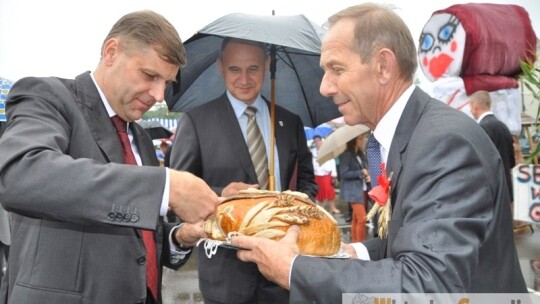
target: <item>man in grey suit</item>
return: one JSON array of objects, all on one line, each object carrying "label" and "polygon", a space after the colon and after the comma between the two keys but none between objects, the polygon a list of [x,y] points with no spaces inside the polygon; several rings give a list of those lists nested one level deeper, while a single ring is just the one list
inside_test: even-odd
[{"label": "man in grey suit", "polygon": [[396,13],[386,7],[369,3],[347,8],[329,18],[329,29],[322,44],[321,65],[325,71],[321,87],[323,95],[332,96],[348,125],[361,123],[370,127],[381,146],[380,151],[388,176],[392,175],[390,193],[392,212],[388,227],[388,233],[362,243],[343,245],[353,258],[344,260],[315,258],[298,255],[297,239],[299,228],[292,226],[285,237],[278,242],[266,239],[241,236],[233,237],[232,244],[247,249],[238,251],[238,257],[242,260],[256,263],[263,274],[291,292],[290,301],[294,303],[341,303],[343,293],[523,293],[527,291],[518,261],[514,240],[503,166],[499,155],[485,132],[472,120],[464,114],[429,96],[413,85],[413,75],[417,67],[414,42],[409,30]]},{"label": "man in grey suit", "polygon": [[[267,152],[270,156],[269,144],[270,124],[269,105],[260,94],[269,61],[264,44],[255,42],[228,38],[223,41],[221,54],[217,62],[227,88],[226,93],[214,100],[185,113],[177,128],[170,160],[172,168],[189,171],[205,180],[217,194],[224,197],[234,195],[247,187],[259,188],[259,181],[246,143],[248,118],[244,112],[248,106],[256,107],[256,120],[261,131]],[[286,303],[288,299],[288,291],[267,280],[258,272],[255,264],[243,263],[237,259],[235,250],[219,248],[216,255],[209,259],[201,249],[199,253],[199,286],[204,298],[205,303]],[[318,189],[314,181],[311,153],[308,148],[302,122],[298,116],[276,105],[275,139],[276,143],[275,163],[276,190],[288,190],[291,184],[296,183],[296,189],[313,197]]]},{"label": "man in grey suit", "polygon": [[[149,10],[126,14],[113,26],[102,46],[100,63],[93,73],[86,72],[72,80],[56,78],[24,78],[15,83],[10,92],[7,104],[8,127],[0,140],[0,195],[2,204],[12,215],[11,228],[12,236],[8,268],[2,286],[8,284],[0,298],[0,303],[26,304],[49,303],[161,303],[160,281],[162,265],[177,269],[184,263],[194,243],[203,236],[202,221],[214,211],[219,202],[218,196],[199,178],[191,174],[160,167],[149,135],[135,122],[156,103],[163,100],[166,85],[174,80],[179,69],[185,62],[185,52],[177,30],[162,16]],[[164,223],[163,218],[169,207],[186,223],[180,227]],[[112,119],[117,119],[125,130],[115,131]]]}]

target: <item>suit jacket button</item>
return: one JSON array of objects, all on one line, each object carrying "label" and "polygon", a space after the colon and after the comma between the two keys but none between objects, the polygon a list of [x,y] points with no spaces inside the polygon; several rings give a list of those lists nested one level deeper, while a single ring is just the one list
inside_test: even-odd
[{"label": "suit jacket button", "polygon": [[116,220],[121,221],[122,221],[123,217],[123,213],[119,212],[117,212],[116,215]]},{"label": "suit jacket button", "polygon": [[123,221],[125,222],[129,222],[131,219],[131,214],[127,213],[124,213],[123,217]]},{"label": "suit jacket button", "polygon": [[108,213],[108,218],[109,220],[114,221],[116,218],[116,213],[111,211],[111,212]]},{"label": "suit jacket button", "polygon": [[146,260],[147,259],[143,256],[139,257],[138,257],[136,261],[137,261],[137,263],[141,265],[144,264],[145,264]]},{"label": "suit jacket button", "polygon": [[137,222],[139,218],[140,217],[136,214],[131,214],[131,222]]}]

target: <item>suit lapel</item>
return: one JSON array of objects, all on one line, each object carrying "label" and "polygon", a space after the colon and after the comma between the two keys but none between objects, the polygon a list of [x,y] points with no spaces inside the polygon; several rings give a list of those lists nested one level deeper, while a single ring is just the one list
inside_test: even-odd
[{"label": "suit lapel", "polygon": [[143,127],[136,123],[130,123],[130,129],[132,133],[134,138],[134,142],[138,149],[139,155],[141,159],[142,165],[153,166],[158,166],[159,162],[155,156],[155,149],[148,134],[144,131]]},{"label": "suit lapel", "polygon": [[[402,160],[406,157],[407,149],[409,142],[421,116],[425,109],[430,97],[418,88],[415,88],[405,107],[397,126],[392,142],[389,153],[387,165],[387,175],[392,173],[391,188],[391,196],[392,210],[391,221],[400,221],[404,218],[401,212],[401,208],[397,201],[397,196],[399,189],[399,179],[402,167]],[[389,233],[385,252],[389,257],[393,242],[396,235],[393,233]],[[392,228],[391,222],[388,229]]]},{"label": "suit lapel", "polygon": [[88,72],[76,77],[75,82],[77,98],[78,104],[83,114],[94,139],[110,162],[123,163],[123,155],[121,147],[117,136],[112,136],[116,132],[95,85]]},{"label": "suit lapel", "polygon": [[[287,139],[292,135],[290,133],[291,127],[286,125],[291,121],[287,121],[282,117],[280,109],[276,105],[275,112],[275,117],[274,132],[275,144],[279,158],[280,183],[282,188],[285,189],[287,188],[289,183],[287,178],[289,174],[288,172],[289,166],[288,167],[289,159],[289,153],[290,147],[286,144],[288,143]],[[271,115],[271,103],[267,99],[263,97],[266,102],[268,106],[270,115]],[[270,161],[270,155],[268,155],[269,159]],[[276,156],[274,156],[275,161]],[[271,116],[270,119],[271,122]]]},{"label": "suit lapel", "polygon": [[[397,126],[391,145],[387,163],[387,175],[392,173],[391,188],[394,193],[398,182],[401,169],[403,156],[406,152],[407,146],[419,120],[430,98],[430,97],[418,88],[415,88],[405,107]],[[394,205],[394,200],[395,196],[393,193],[392,198],[392,205]]]},{"label": "suit lapel", "polygon": [[279,157],[279,161],[281,185],[282,189],[286,189],[289,183],[287,178],[289,175],[289,152],[290,148],[287,140],[291,135],[290,133],[292,129],[291,126],[287,126],[288,121],[282,120],[276,108],[275,137],[275,144],[276,144]]}]

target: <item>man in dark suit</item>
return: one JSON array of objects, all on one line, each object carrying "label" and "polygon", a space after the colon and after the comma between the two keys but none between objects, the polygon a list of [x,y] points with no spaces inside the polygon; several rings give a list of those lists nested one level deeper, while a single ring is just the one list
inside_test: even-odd
[{"label": "man in dark suit", "polygon": [[391,177],[390,202],[384,201],[392,206],[391,220],[382,224],[387,225],[388,233],[362,243],[343,245],[353,259],[323,259],[298,255],[298,226],[292,226],[284,238],[278,242],[273,240],[243,236],[234,236],[231,243],[247,250],[238,250],[238,257],[242,260],[257,263],[259,269],[269,279],[290,290],[292,303],[340,303],[344,293],[527,293],[515,248],[508,202],[509,198],[501,160],[485,132],[468,116],[432,98],[413,85],[413,76],[417,66],[414,41],[408,28],[398,15],[387,7],[367,3],[345,9],[329,18],[329,27],[322,45],[321,64],[325,72],[321,86],[322,95],[332,96],[348,125],[361,123],[370,127],[379,143],[382,161],[386,163],[386,174]]},{"label": "man in dark suit", "polygon": [[510,196],[510,201],[512,201],[513,196],[513,192],[511,170],[515,166],[514,143],[512,135],[509,129],[502,121],[498,120],[491,110],[491,99],[489,93],[481,90],[474,93],[469,96],[470,111],[473,116],[489,136],[499,152],[504,167],[507,185]]},{"label": "man in dark suit", "polygon": [[[162,265],[177,269],[184,263],[194,243],[203,236],[202,221],[214,211],[219,202],[218,196],[199,178],[191,174],[160,167],[150,138],[141,126],[132,122],[138,119],[157,102],[163,100],[166,85],[174,79],[179,69],[185,62],[185,51],[176,30],[162,15],[149,11],[141,11],[125,15],[113,26],[102,47],[100,63],[93,73],[86,72],[71,80],[52,77],[42,78],[29,77],[19,80],[11,89],[7,103],[8,126],[0,141],[0,195],[2,204],[11,214],[12,238],[7,272],[4,278],[0,303],[61,303],[65,304],[96,303],[161,303],[160,281]],[[163,217],[169,208],[186,222],[181,227],[164,223]],[[116,131],[112,120],[120,121]]]},{"label": "man in dark suit", "polygon": [[[264,44],[236,39],[227,38],[223,41],[221,54],[217,62],[227,88],[226,93],[214,100],[185,113],[177,128],[170,161],[172,168],[189,171],[205,180],[218,195],[225,197],[237,194],[241,190],[251,187],[265,189],[259,182],[247,143],[248,117],[244,112],[250,105],[257,109],[255,116],[263,138],[267,155],[270,155],[269,143],[270,123],[269,104],[260,94],[269,61]],[[255,264],[243,263],[237,259],[235,250],[219,248],[216,255],[209,259],[200,249],[199,262],[199,286],[206,303],[286,303],[288,299],[288,291],[268,281],[258,272]],[[276,105],[275,144],[275,164],[276,190],[288,190],[291,182],[296,183],[296,190],[306,193],[313,198],[317,190],[314,180],[311,154],[308,149],[302,122],[298,116]]]}]

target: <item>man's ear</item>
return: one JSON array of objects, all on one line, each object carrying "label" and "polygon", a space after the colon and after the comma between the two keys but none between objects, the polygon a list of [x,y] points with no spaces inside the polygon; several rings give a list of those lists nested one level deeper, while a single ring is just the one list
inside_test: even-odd
[{"label": "man's ear", "polygon": [[218,69],[222,75],[224,75],[223,64],[221,58],[218,57],[216,60],[216,62]]},{"label": "man's ear", "polygon": [[382,85],[386,85],[395,77],[399,70],[398,70],[396,58],[394,53],[390,49],[384,48],[379,50],[376,54],[375,58],[377,66],[377,75]]},{"label": "man's ear", "polygon": [[114,61],[117,56],[120,52],[120,44],[117,38],[111,38],[104,43],[103,48],[102,55],[102,59],[105,63],[107,65],[111,65]]}]

